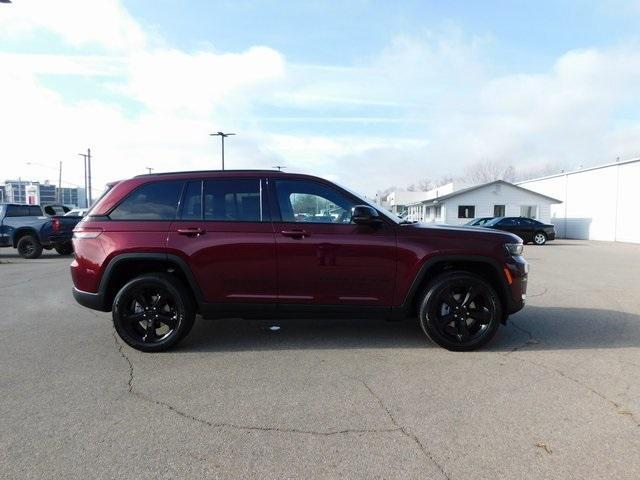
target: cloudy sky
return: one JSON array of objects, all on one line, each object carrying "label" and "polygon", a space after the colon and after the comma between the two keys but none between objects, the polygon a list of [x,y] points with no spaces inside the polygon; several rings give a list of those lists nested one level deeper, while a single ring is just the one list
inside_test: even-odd
[{"label": "cloudy sky", "polygon": [[383,2],[360,0],[337,2],[320,1],[44,0],[14,0],[0,8],[0,180],[12,177],[57,180],[57,164],[63,160],[63,184],[82,184],[80,152],[90,146],[94,155],[94,185],[145,172],[145,166],[161,171],[220,168],[219,140],[207,136],[210,131],[224,130],[238,133],[227,144],[227,168],[270,168],[274,165],[331,178],[369,195],[382,188],[460,172],[468,164],[483,159],[508,161],[523,169],[550,163],[569,168],[640,156],[640,2],[616,0],[605,2],[435,1]]}]

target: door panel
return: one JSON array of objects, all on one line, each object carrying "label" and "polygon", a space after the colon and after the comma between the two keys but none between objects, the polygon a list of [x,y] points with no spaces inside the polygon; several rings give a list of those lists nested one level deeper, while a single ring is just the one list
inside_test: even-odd
[{"label": "door panel", "polygon": [[396,269],[396,253],[395,232],[387,226],[375,228],[367,226],[347,225],[327,225],[313,224],[303,225],[306,236],[289,236],[281,233],[300,229],[301,225],[296,223],[276,223],[276,239],[278,251],[279,293],[280,303],[311,303],[323,305],[344,304],[355,304],[387,306],[392,304]]},{"label": "door panel", "polygon": [[[258,179],[218,179],[196,184],[202,189],[202,195],[193,200],[199,194],[197,185],[189,185],[185,194],[181,219],[173,223],[169,233],[169,253],[177,254],[187,261],[198,283],[205,302],[216,303],[275,303],[277,299],[276,266],[276,248],[273,228],[267,216],[261,213],[265,198],[262,191],[262,181]],[[189,205],[200,205],[204,212],[190,208]]]},{"label": "door panel", "polygon": [[350,224],[350,210],[359,200],[326,184],[308,180],[276,180],[274,193],[277,199],[278,215],[286,221],[274,222],[277,251],[278,279],[278,295],[280,304],[307,303],[318,305],[355,305],[388,306],[392,304],[396,270],[396,233],[392,226],[385,224],[375,226]]}]

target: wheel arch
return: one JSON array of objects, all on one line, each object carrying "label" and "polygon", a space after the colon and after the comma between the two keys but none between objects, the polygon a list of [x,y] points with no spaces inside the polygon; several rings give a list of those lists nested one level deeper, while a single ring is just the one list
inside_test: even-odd
[{"label": "wheel arch", "polygon": [[434,278],[443,273],[451,271],[464,271],[473,273],[488,281],[495,289],[500,299],[502,305],[503,317],[502,322],[506,321],[508,315],[509,297],[510,293],[508,284],[502,273],[500,264],[492,258],[480,256],[465,256],[453,255],[451,256],[436,257],[426,261],[421,267],[408,292],[402,305],[402,309],[408,315],[415,313],[418,307],[417,303],[424,289]]},{"label": "wheel arch", "polygon": [[105,309],[110,310],[117,293],[122,286],[135,277],[148,273],[168,273],[179,279],[190,293],[194,304],[199,309],[202,299],[201,290],[187,263],[179,257],[162,253],[125,253],[116,256],[107,265],[101,279],[98,294],[102,296]]},{"label": "wheel arch", "polygon": [[13,248],[17,248],[17,245],[20,239],[25,236],[29,236],[29,235],[33,236],[40,242],[38,235],[38,233],[34,228],[30,227],[21,227],[16,229],[13,233],[13,241],[12,239]]}]

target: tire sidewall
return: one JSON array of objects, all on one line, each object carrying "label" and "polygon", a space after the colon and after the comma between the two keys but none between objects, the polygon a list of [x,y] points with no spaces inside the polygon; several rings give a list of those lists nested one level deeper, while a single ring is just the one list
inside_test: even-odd
[{"label": "tire sidewall", "polygon": [[[423,332],[435,343],[450,351],[469,351],[478,349],[493,339],[499,327],[502,317],[502,307],[500,299],[495,290],[486,280],[474,274],[465,272],[452,272],[440,276],[428,285],[419,308],[419,319]],[[438,307],[434,304],[443,290],[459,282],[468,282],[482,289],[491,305],[494,314],[484,334],[473,341],[466,344],[460,344],[440,334],[434,324],[433,311]]]},{"label": "tire sidewall", "polygon": [[[191,329],[193,325],[195,313],[187,292],[177,279],[165,274],[150,274],[135,278],[124,285],[118,292],[114,300],[112,308],[112,316],[114,328],[122,340],[134,349],[147,352],[156,352],[166,350],[178,343]],[[143,286],[152,287],[158,287],[166,291],[172,298],[179,316],[179,325],[170,336],[157,343],[148,344],[131,336],[124,325],[123,313],[127,307],[127,297],[132,291]]]},{"label": "tire sidewall", "polygon": [[[18,241],[17,245],[18,252],[21,257],[27,259],[35,259],[41,256],[42,252],[42,246],[36,237],[32,235],[25,235]],[[32,243],[34,248],[33,252],[29,254],[25,254],[21,251],[23,247],[26,243]]]}]

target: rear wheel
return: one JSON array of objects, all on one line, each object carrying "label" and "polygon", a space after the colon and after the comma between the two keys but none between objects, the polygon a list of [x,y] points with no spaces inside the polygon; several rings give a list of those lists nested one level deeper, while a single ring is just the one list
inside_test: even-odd
[{"label": "rear wheel", "polygon": [[534,244],[539,245],[543,245],[545,244],[547,240],[547,235],[543,232],[536,232],[533,239]]},{"label": "rear wheel", "polygon": [[60,244],[55,246],[54,248],[59,255],[65,256],[69,255],[73,253],[73,248],[71,243],[67,241],[67,243]]},{"label": "rear wheel", "polygon": [[31,235],[26,235],[19,239],[17,245],[17,249],[20,256],[26,259],[35,259],[41,256],[43,248],[39,241],[35,236]]},{"label": "rear wheel", "polygon": [[422,329],[429,338],[437,344],[451,351],[468,351],[477,349],[489,342],[495,336],[502,317],[502,306],[498,295],[489,283],[481,277],[468,272],[459,271],[442,274],[428,285],[419,304],[419,316]]},{"label": "rear wheel", "polygon": [[194,324],[195,310],[190,294],[179,280],[167,274],[155,273],[140,276],[132,280],[122,287],[115,297],[112,312],[114,327],[119,336],[129,345],[138,350],[149,352],[154,352],[166,350],[178,343],[182,338],[188,334]]}]

